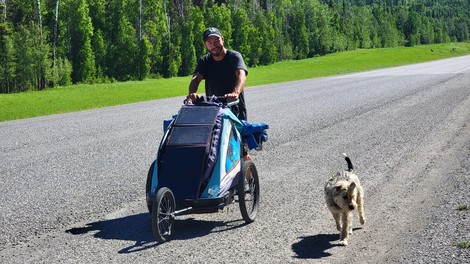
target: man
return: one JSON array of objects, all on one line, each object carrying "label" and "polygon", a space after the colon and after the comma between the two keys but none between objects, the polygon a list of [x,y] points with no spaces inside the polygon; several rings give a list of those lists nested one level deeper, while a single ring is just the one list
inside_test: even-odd
[{"label": "man", "polygon": [[234,114],[241,120],[247,120],[246,108],[244,94],[243,90],[246,82],[246,78],[248,71],[242,56],[238,51],[230,50],[224,47],[224,38],[217,28],[211,27],[203,32],[203,39],[208,53],[202,56],[199,60],[189,85],[189,94],[186,101],[196,101],[198,97],[197,92],[200,82],[205,78],[205,86],[206,96],[224,96],[228,102],[239,100],[238,105],[231,107]]}]

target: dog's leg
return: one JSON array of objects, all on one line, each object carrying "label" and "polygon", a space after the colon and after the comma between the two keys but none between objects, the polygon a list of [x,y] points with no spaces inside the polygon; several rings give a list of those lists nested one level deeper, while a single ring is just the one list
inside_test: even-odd
[{"label": "dog's leg", "polygon": [[357,198],[358,210],[360,223],[363,225],[366,223],[366,218],[364,213],[363,198],[363,191],[362,187],[358,189],[358,194]]},{"label": "dog's leg", "polygon": [[351,235],[353,232],[353,223],[352,225],[353,219],[353,211],[349,211],[351,212],[347,213],[348,217],[347,220],[347,224],[348,230],[347,228],[348,234],[349,235]]},{"label": "dog's leg", "polygon": [[340,244],[345,245],[345,246],[348,245],[349,233],[349,232],[351,228],[351,212],[343,212],[342,217],[342,224],[341,237]]},{"label": "dog's leg", "polygon": [[341,215],[340,213],[332,213],[333,216],[335,221],[337,230],[341,232],[342,229],[340,221]]}]

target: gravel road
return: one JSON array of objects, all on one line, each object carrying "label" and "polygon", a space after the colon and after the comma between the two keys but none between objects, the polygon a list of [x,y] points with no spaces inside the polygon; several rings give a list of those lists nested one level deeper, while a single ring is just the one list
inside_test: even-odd
[{"label": "gravel road", "polygon": [[[457,248],[456,243],[470,240],[470,211],[456,209],[463,205],[470,206],[469,185],[470,176],[470,56],[369,72],[247,88],[246,95],[250,122],[266,122],[270,125],[269,138],[262,151],[251,153],[260,175],[262,201],[258,217],[254,223],[245,226],[236,204],[218,213],[177,217],[174,240],[160,245],[152,238],[149,215],[145,203],[145,180],[148,169],[153,160],[162,134],[162,121],[178,111],[183,98],[179,97],[60,115],[56,115],[0,123],[0,263],[470,263],[470,248]],[[343,151],[351,157],[365,190],[365,213],[369,221],[362,227],[354,217],[354,232],[347,247],[339,246],[334,222],[324,202],[323,188],[328,178],[337,171],[346,168]]]}]

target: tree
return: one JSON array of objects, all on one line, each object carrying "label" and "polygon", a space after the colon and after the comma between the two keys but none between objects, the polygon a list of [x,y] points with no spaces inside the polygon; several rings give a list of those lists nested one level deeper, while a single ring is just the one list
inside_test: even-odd
[{"label": "tree", "polygon": [[405,44],[408,46],[412,46],[416,45],[420,43],[420,37],[421,19],[418,13],[414,11],[413,11],[408,14],[408,16],[404,26],[404,32],[407,43]]},{"label": "tree", "polygon": [[179,45],[175,45],[170,42],[166,42],[170,40],[169,39],[165,39],[163,43],[163,47],[162,52],[164,57],[162,65],[163,66],[162,73],[163,77],[168,78],[177,76],[179,67],[181,60],[181,54],[177,52],[172,52],[178,50]]},{"label": "tree", "polygon": [[237,8],[232,13],[232,23],[234,30],[232,34],[231,40],[231,44],[232,48],[240,52],[244,57],[246,63],[251,66],[250,58],[249,55],[251,55],[251,45],[252,41],[250,33],[253,30],[249,28],[253,27],[252,26],[247,13],[245,9]]},{"label": "tree", "polygon": [[305,14],[302,8],[298,7],[292,12],[291,31],[291,36],[294,49],[294,59],[302,59],[306,58],[309,53],[309,42],[306,24],[305,23]]},{"label": "tree", "polygon": [[146,36],[142,36],[142,37],[139,44],[139,51],[137,59],[137,77],[139,80],[143,80],[149,75],[150,71],[150,59],[151,45]]},{"label": "tree", "polygon": [[42,22],[41,5],[41,1],[39,0],[37,0],[37,12],[38,24],[40,36],[42,39]]},{"label": "tree", "polygon": [[35,72],[35,86],[38,90],[42,90],[47,88],[47,84],[49,79],[51,79],[52,75],[50,67],[52,63],[50,59],[51,53],[50,47],[42,34],[42,29],[39,25],[36,27],[32,27],[33,30],[39,31],[39,33],[35,32],[35,35],[33,35],[33,41],[35,44],[32,55],[34,68]]},{"label": "tree", "polygon": [[423,17],[421,26],[420,31],[421,35],[420,40],[420,44],[430,44],[434,43],[434,29],[429,18],[425,17]]},{"label": "tree", "polygon": [[102,80],[107,78],[106,73],[107,66],[106,62],[106,58],[108,49],[106,34],[107,30],[106,23],[106,14],[105,10],[106,0],[88,0],[89,4],[89,15],[91,19],[93,28],[93,34],[91,38],[91,43],[94,56],[95,60],[95,67],[96,71],[95,75],[97,79],[101,79]]},{"label": "tree", "polygon": [[107,70],[106,74],[111,77],[121,81],[125,81],[130,80],[137,76],[136,71],[137,67],[136,65],[137,61],[136,60],[138,52],[138,41],[136,31],[132,24],[131,24],[125,11],[127,10],[127,0],[123,0],[121,1],[113,1],[109,6],[107,10],[107,35],[108,43],[106,57]]},{"label": "tree", "polygon": [[36,89],[37,85],[37,75],[35,64],[35,51],[34,49],[38,43],[36,43],[34,36],[38,30],[34,30],[35,28],[37,29],[37,24],[32,24],[29,28],[23,25],[19,26],[16,31],[12,34],[13,45],[14,49],[14,53],[12,57],[16,66],[17,66],[14,75],[16,77],[14,81],[15,87],[12,91],[17,92],[26,91]]},{"label": "tree", "polygon": [[377,32],[377,39],[374,43],[374,47],[395,47],[403,43],[403,41],[400,33],[396,26],[397,23],[395,18],[389,13],[381,12],[379,8],[375,7],[373,11],[374,15],[374,31]]},{"label": "tree", "polygon": [[289,31],[290,29],[288,19],[289,21],[289,13],[292,9],[293,5],[292,1],[288,0],[276,0],[275,6],[276,6],[275,12],[277,19],[277,25],[275,26],[278,37],[275,41],[277,47],[279,60],[293,59],[292,41],[289,35]]},{"label": "tree", "polygon": [[149,55],[150,65],[150,75],[153,75],[155,77],[161,76],[163,68],[163,36],[167,34],[168,30],[166,22],[166,15],[164,11],[163,2],[160,0],[147,0],[142,2],[143,7],[142,18],[143,30],[142,34],[147,37],[150,45]]},{"label": "tree", "polygon": [[274,41],[276,34],[275,30],[275,26],[277,23],[276,17],[272,11],[267,11],[263,14],[259,14],[256,18],[255,23],[259,28],[259,33],[261,33],[261,53],[259,57],[259,65],[268,65],[274,63],[277,59],[277,51],[276,46]]},{"label": "tree", "polygon": [[354,20],[354,24],[353,26],[354,30],[354,34],[353,39],[356,44],[355,46],[363,49],[372,47],[373,44],[371,40],[371,35],[376,35],[375,27],[373,26],[373,22],[375,19],[372,14],[369,8],[365,7],[359,8],[354,7],[354,12],[355,13]]},{"label": "tree", "polygon": [[59,0],[56,0],[55,11],[54,21],[53,38],[53,58],[55,64],[56,57],[56,53],[58,29],[58,25],[59,9]]},{"label": "tree", "polygon": [[17,63],[15,55],[15,49],[14,44],[12,38],[13,33],[12,30],[12,26],[10,23],[2,22],[0,25],[0,93],[8,93],[12,92],[16,88],[15,85],[16,73]]},{"label": "tree", "polygon": [[194,35],[193,45],[195,50],[196,58],[197,58],[201,57],[205,52],[206,54],[206,49],[203,40],[202,35],[206,27],[204,23],[204,17],[201,8],[195,6],[190,9],[190,20],[194,22],[193,25],[192,31]]},{"label": "tree", "polygon": [[182,40],[182,44],[180,49],[181,59],[181,66],[179,70],[179,75],[184,76],[190,75],[194,69],[196,65],[196,51],[194,46],[195,38],[193,30],[194,26],[194,21],[190,20],[182,21],[182,28],[181,32]]},{"label": "tree", "polygon": [[72,63],[73,70],[72,75],[72,79],[74,83],[92,81],[95,77],[96,70],[94,54],[92,48],[91,41],[93,34],[93,28],[86,0],[72,0],[68,6],[68,19],[69,17],[68,25],[70,40],[70,60]]}]

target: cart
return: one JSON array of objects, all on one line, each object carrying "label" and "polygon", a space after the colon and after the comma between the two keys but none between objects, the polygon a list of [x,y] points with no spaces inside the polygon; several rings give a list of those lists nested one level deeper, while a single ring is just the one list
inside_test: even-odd
[{"label": "cart", "polygon": [[163,243],[171,238],[176,216],[186,214],[215,213],[234,202],[238,202],[242,217],[247,224],[255,220],[259,209],[260,199],[260,186],[258,173],[254,162],[245,158],[246,148],[260,150],[263,142],[267,140],[266,130],[270,127],[265,123],[251,124],[237,118],[230,109],[236,102],[229,104],[225,103],[223,97],[214,97],[192,104],[185,104],[172,119],[164,121],[164,134],[159,146],[156,159],[151,165],[148,172],[146,184],[146,198],[148,209],[151,215],[152,232],[156,240]]}]

